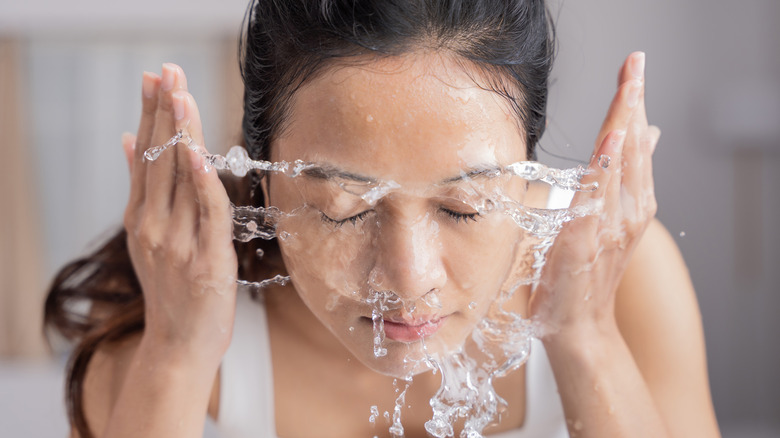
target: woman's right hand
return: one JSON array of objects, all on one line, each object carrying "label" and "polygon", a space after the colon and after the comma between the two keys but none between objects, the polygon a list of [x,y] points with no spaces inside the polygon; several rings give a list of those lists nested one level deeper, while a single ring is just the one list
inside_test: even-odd
[{"label": "woman's right hand", "polygon": [[143,154],[148,148],[165,143],[181,129],[188,133],[197,145],[204,145],[200,117],[193,97],[188,93],[185,76],[181,68],[172,64],[163,64],[162,77],[152,73],[143,73],[143,109],[137,137],[128,134],[124,136],[123,143],[131,174],[131,191],[124,218],[130,256],[145,298],[145,328],[142,342],[155,348],[184,353],[186,357],[219,363],[230,342],[235,314],[237,259],[232,240],[232,220],[229,199],[216,171],[206,166],[202,156],[181,143],[165,151],[154,161],[145,160]]}]

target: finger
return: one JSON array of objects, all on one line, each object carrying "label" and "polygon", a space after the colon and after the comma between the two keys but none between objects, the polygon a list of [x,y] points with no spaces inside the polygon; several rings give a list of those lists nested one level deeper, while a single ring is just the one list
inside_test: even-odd
[{"label": "finger", "polygon": [[605,139],[591,159],[586,174],[582,179],[582,184],[596,184],[598,188],[592,191],[577,191],[572,200],[571,207],[577,209],[586,208],[587,214],[583,217],[579,217],[565,224],[556,240],[563,242],[572,242],[567,248],[567,259],[575,266],[589,262],[594,256],[592,243],[597,240],[597,234],[609,187],[615,173],[611,168],[612,162],[619,161],[619,156],[616,156],[614,151],[615,145],[605,144],[609,142],[621,141],[624,136],[624,132],[617,132]]},{"label": "finger", "polygon": [[652,125],[648,127],[648,135],[650,139],[648,143],[650,149],[649,150],[650,154],[653,154],[658,143],[660,139],[662,132],[658,126]]},{"label": "finger", "polygon": [[[588,168],[588,174],[581,180],[585,184],[597,183],[599,189],[592,191],[581,191],[576,193],[572,201],[572,206],[579,206],[593,209],[586,217],[576,219],[564,229],[567,233],[574,233],[573,239],[590,239],[591,242],[596,240],[596,233],[600,225],[602,216],[613,218],[620,207],[620,191],[621,171],[620,166],[622,151],[626,134],[626,130],[617,130],[608,134],[592,158]],[[580,258],[587,258],[590,254],[582,254]],[[583,236],[593,236],[591,239]]]},{"label": "finger", "polygon": [[123,149],[130,174],[132,175],[133,169],[134,153],[136,145],[136,137],[132,133],[126,132],[122,134],[122,141],[121,139]]},{"label": "finger", "polygon": [[177,168],[182,180],[177,186],[174,201],[174,217],[182,238],[191,240],[193,233],[197,233],[199,248],[204,251],[234,251],[232,243],[232,215],[229,199],[223,185],[214,169],[207,165],[200,153],[206,152],[202,129],[202,123],[197,105],[193,97],[187,91],[179,90],[173,94],[174,113],[177,129],[185,129],[192,138],[192,147],[201,151],[197,152],[181,144],[177,146]]},{"label": "finger", "polygon": [[638,106],[640,95],[642,89],[644,62],[644,54],[641,52],[636,52],[628,57],[621,70],[620,79],[626,79],[619,86],[616,94],[612,101],[606,117],[598,135],[596,141],[596,149],[600,146],[608,133],[615,130],[623,129],[624,121],[630,116],[633,109]]},{"label": "finger", "polygon": [[135,150],[133,160],[131,179],[131,191],[128,206],[129,209],[137,209],[143,201],[145,196],[146,168],[143,162],[143,153],[149,147],[154,126],[158,100],[158,96],[161,78],[156,74],[148,72],[144,72],[142,82],[142,112],[136,139],[135,140]]},{"label": "finger", "polygon": [[[174,237],[176,244],[182,247],[190,247],[193,243],[198,224],[198,217],[197,194],[193,179],[194,166],[200,165],[195,156],[198,154],[189,148],[195,145],[190,145],[180,142],[176,147],[176,170],[174,192],[173,208],[171,217],[174,224],[173,230],[176,234]],[[174,111],[175,125],[176,130],[185,130],[193,139],[193,143],[203,144],[199,114],[193,98],[189,93],[183,90],[177,90],[172,95],[172,102]]]},{"label": "finger", "polygon": [[[155,160],[147,163],[146,188],[144,209],[158,216],[168,216],[173,203],[173,191],[175,180],[177,159],[174,151],[164,151]],[[183,71],[177,65],[168,63],[163,65],[163,70],[158,97],[158,102],[153,131],[151,138],[151,147],[164,144],[176,134],[176,128],[172,94],[176,90],[182,89],[186,84]]]},{"label": "finger", "polygon": [[645,148],[647,156],[643,171],[643,186],[654,193],[654,186],[652,162],[652,155],[659,140],[661,135],[661,130],[656,126],[649,126],[646,135],[646,139],[643,148]]},{"label": "finger", "polygon": [[227,253],[234,252],[233,243],[233,226],[231,206],[227,193],[215,170],[206,164],[202,157],[198,154],[193,154],[193,178],[197,192],[199,215],[198,241],[200,250],[210,253]]},{"label": "finger", "polygon": [[622,217],[622,185],[623,175],[625,171],[623,167],[625,150],[627,143],[627,132],[623,130],[609,132],[599,150],[599,155],[610,157],[609,164],[605,171],[608,175],[603,183],[605,191],[604,196],[604,217],[608,219],[607,227],[619,226],[619,221]]},{"label": "finger", "polygon": [[623,145],[625,141],[626,130],[615,130],[607,135],[599,147],[591,158],[586,174],[580,182],[584,185],[596,184],[596,190],[588,191],[579,191],[573,196],[572,205],[581,205],[589,201],[601,198],[605,199],[608,194],[607,192],[615,178],[620,182],[620,164]]},{"label": "finger", "polygon": [[644,101],[644,80],[642,83],[640,94],[639,92],[638,102],[629,122],[626,140],[623,150],[623,160],[621,164],[623,168],[623,184],[627,192],[636,197],[643,189],[642,186],[644,179],[643,175],[646,164],[651,158],[647,148],[643,147],[647,142],[647,133],[648,121],[647,123]]},{"label": "finger", "polygon": [[644,70],[646,56],[644,52],[639,51],[630,53],[619,70],[617,86],[619,86],[632,79],[642,79]]}]

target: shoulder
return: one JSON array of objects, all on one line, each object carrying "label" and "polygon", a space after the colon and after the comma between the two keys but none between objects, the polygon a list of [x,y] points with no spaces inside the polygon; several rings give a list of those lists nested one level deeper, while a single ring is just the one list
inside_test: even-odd
[{"label": "shoulder", "polygon": [[[118,398],[129,369],[141,341],[142,333],[137,333],[118,341],[104,343],[99,346],[87,366],[83,386],[84,411],[88,425],[93,432],[98,432],[104,430],[107,424],[114,406]],[[210,417],[216,418],[218,410],[219,398],[219,374],[214,383],[208,409]],[[71,437],[78,437],[77,433],[73,430]]]},{"label": "shoulder", "polygon": [[654,324],[665,323],[661,326],[652,327],[652,331],[660,336],[668,332],[667,328],[678,328],[683,325],[701,335],[701,323],[696,297],[689,273],[682,256],[671,235],[658,220],[653,220],[649,225],[633,254],[618,289],[616,305],[616,316],[624,336],[631,337],[636,331],[651,329],[642,325],[651,319]]},{"label": "shoulder", "polygon": [[[115,342],[104,343],[99,346],[88,363],[83,382],[83,408],[87,423],[92,431],[99,434],[106,426],[135,352],[141,340],[140,332]],[[77,436],[74,432],[72,436]]]},{"label": "shoulder", "polygon": [[716,425],[709,388],[703,330],[696,295],[685,262],[672,236],[658,220],[654,220],[648,227],[632,257],[617,292],[615,313],[619,328],[658,406],[665,418],[674,418],[674,425],[690,425],[690,437],[699,434],[694,428],[706,424]]}]

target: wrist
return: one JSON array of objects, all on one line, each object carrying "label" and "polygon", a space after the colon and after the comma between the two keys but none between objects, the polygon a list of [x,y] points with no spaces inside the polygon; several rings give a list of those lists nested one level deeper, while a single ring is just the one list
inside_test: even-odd
[{"label": "wrist", "polygon": [[569,325],[546,331],[541,338],[543,344],[548,354],[552,356],[560,356],[577,357],[583,360],[591,361],[609,355],[612,350],[625,347],[625,343],[615,321],[606,321]]},{"label": "wrist", "polygon": [[212,374],[216,372],[220,365],[224,351],[212,349],[186,341],[170,342],[146,332],[145,331],[135,358],[156,368],[162,366],[181,372],[188,370],[196,374]]}]

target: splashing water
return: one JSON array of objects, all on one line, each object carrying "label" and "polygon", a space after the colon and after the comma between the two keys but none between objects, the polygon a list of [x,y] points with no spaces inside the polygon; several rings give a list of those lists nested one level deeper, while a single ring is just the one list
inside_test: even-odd
[{"label": "splashing water", "polygon": [[[521,161],[509,165],[505,168],[509,173],[529,181],[541,181],[553,186],[566,190],[587,191],[593,191],[597,189],[598,185],[594,183],[582,185],[580,182],[583,176],[587,174],[587,169],[581,166],[569,169],[555,169],[534,161]],[[609,164],[607,160],[605,168]]]},{"label": "splashing water", "polygon": [[[530,276],[503,290],[471,333],[472,342],[446,354],[430,353],[423,337],[420,342],[425,356],[421,359],[404,358],[405,363],[416,364],[421,362],[435,373],[440,371],[442,379],[440,388],[430,400],[433,416],[424,426],[429,435],[439,438],[453,437],[455,420],[465,419],[460,438],[480,438],[484,428],[494,423],[507,408],[507,402],[498,395],[493,386],[494,379],[505,375],[525,363],[530,353],[531,339],[538,335],[538,327],[514,313],[504,310],[502,306],[520,285],[531,285],[532,290],[539,281],[547,253],[564,224],[577,218],[599,213],[603,206],[596,201],[564,209],[547,209],[531,208],[502,195],[473,203],[473,207],[481,214],[499,212],[509,216],[518,227],[525,231],[530,243]],[[316,171],[319,165],[298,160],[291,163],[252,160],[243,147],[233,146],[225,156],[209,154],[184,131],[180,131],[165,144],[148,149],[144,154],[145,160],[154,161],[167,149],[181,143],[202,155],[209,167],[228,171],[241,178],[251,171],[272,172],[297,177],[307,170]],[[294,213],[284,213],[275,207],[232,206],[234,240],[245,242],[255,239],[290,239],[291,235],[285,231],[277,232],[279,220]],[[577,191],[595,191],[598,183],[583,184],[580,180],[589,172],[581,166],[570,169],[554,169],[534,161],[520,161],[494,171],[490,176],[511,175],[530,181],[541,181],[553,187]],[[416,311],[416,303],[406,303],[392,292],[370,289],[364,302],[372,308],[373,352],[375,358],[385,357],[389,353],[385,346],[384,315],[390,310],[403,307],[410,314]],[[337,184],[343,191],[356,196],[372,207],[381,199],[401,187],[393,181],[360,183],[342,181]],[[400,412],[412,381],[409,373],[402,392],[394,380],[394,388],[398,394],[389,431],[395,438],[405,435]],[[236,280],[239,285],[257,291],[272,284],[286,285],[290,280],[289,276],[278,276],[258,282]],[[442,303],[437,293],[429,293],[420,301],[431,309],[442,309]],[[371,406],[369,420],[373,425],[379,416],[378,406]],[[610,157],[600,156],[597,163],[604,169],[610,167]],[[472,301],[467,307],[473,311],[478,305]],[[390,414],[386,411],[383,416],[390,422]],[[262,250],[257,251],[258,258],[263,256]]]},{"label": "splashing water", "polygon": [[376,309],[372,309],[372,315],[373,333],[374,331],[373,340],[374,356],[378,358],[387,355],[387,349],[382,346],[385,338],[383,317],[381,312]]},{"label": "splashing water", "polygon": [[384,313],[392,308],[396,308],[401,301],[401,299],[391,292],[387,291],[377,291],[371,290],[369,297],[366,299],[366,303],[372,306],[373,344],[373,353],[376,358],[387,356],[387,350],[383,345],[385,340],[384,325]]},{"label": "splashing water", "polygon": [[[404,437],[404,428],[401,422],[401,410],[405,401],[406,394],[413,380],[410,379],[406,381],[404,389],[401,391],[396,400],[392,416],[392,424],[388,430],[393,437]],[[397,393],[399,391],[397,379],[394,379],[393,385]]]},{"label": "splashing water", "polygon": [[379,413],[378,407],[375,405],[370,407],[370,411],[369,422],[373,424],[375,423],[380,414]]},{"label": "splashing water", "polygon": [[257,238],[268,240],[272,239],[276,237],[276,226],[282,213],[275,207],[262,208],[264,207],[238,206],[231,204],[231,208],[233,217],[233,239],[244,243]]}]

